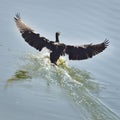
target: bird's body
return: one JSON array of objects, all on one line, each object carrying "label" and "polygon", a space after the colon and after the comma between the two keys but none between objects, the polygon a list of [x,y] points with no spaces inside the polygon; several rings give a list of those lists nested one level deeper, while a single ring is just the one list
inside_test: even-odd
[{"label": "bird's body", "polygon": [[41,37],[40,34],[35,33],[33,29],[32,29],[24,23],[21,19],[19,14],[17,14],[16,17],[14,17],[16,24],[19,30],[22,35],[22,36],[28,44],[40,51],[45,47],[50,50],[50,59],[51,63],[55,63],[55,65],[57,61],[61,55],[69,54],[68,55],[70,60],[81,60],[85,59],[90,58],[95,55],[101,52],[108,46],[109,42],[110,41],[106,40],[103,42],[99,44],[93,45],[91,44],[79,46],[65,45],[67,44],[61,43],[59,41],[59,35],[60,35],[57,31],[56,34],[56,40],[54,41],[50,41],[46,38],[45,37]]}]

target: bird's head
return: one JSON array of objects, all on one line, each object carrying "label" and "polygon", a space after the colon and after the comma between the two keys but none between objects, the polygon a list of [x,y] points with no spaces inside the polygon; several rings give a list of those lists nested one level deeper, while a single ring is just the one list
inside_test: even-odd
[{"label": "bird's head", "polygon": [[60,34],[60,32],[56,32],[56,36],[59,36]]}]

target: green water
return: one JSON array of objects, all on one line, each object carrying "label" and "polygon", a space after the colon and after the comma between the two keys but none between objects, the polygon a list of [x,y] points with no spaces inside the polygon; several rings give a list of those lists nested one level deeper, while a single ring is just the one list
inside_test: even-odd
[{"label": "green water", "polygon": [[15,85],[16,81],[18,85],[21,81],[29,80],[33,79],[34,81],[37,77],[39,79],[43,79],[47,81],[48,86],[50,86],[50,84],[54,84],[58,86],[64,90],[67,95],[77,106],[81,107],[81,112],[91,120],[119,120],[120,118],[98,99],[96,96],[99,92],[101,86],[100,85],[100,84],[95,82],[95,81],[87,71],[77,69],[77,68],[72,67],[68,66],[66,61],[62,58],[59,59],[58,63],[59,65],[58,66],[51,64],[49,60],[49,56],[42,54],[26,54],[22,59],[25,61],[27,61],[25,65],[21,66],[20,70],[17,70],[13,76],[8,79],[6,84],[5,86],[6,90],[8,88],[9,90],[9,87]]}]

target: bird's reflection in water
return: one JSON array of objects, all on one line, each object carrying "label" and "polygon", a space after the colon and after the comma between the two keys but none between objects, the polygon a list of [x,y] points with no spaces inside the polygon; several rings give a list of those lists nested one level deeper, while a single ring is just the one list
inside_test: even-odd
[{"label": "bird's reflection in water", "polygon": [[15,73],[11,78],[7,80],[6,88],[11,85],[14,85],[15,82],[18,82],[24,80],[29,80],[33,81],[37,78],[46,80],[48,84],[47,85],[54,83],[56,84],[65,90],[67,95],[70,96],[75,103],[77,103],[78,106],[80,106],[81,112],[90,118],[90,120],[118,120],[119,118],[118,116],[102,103],[100,101],[98,97],[100,90],[100,83],[95,82],[95,80],[91,77],[90,73],[87,72],[83,70],[79,70],[78,68],[70,67],[69,67],[65,61],[65,60],[60,58],[58,62],[59,66],[53,65],[49,62],[49,57],[46,55],[42,55],[40,54],[38,55],[29,54],[24,56],[25,65],[22,66],[21,69],[16,72]]}]

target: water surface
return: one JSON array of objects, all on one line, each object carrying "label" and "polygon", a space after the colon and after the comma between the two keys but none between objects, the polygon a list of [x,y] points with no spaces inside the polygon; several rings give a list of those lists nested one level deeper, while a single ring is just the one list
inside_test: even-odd
[{"label": "water surface", "polygon": [[[83,1],[79,0],[73,1],[74,0],[69,1],[43,0],[45,1],[40,0],[30,1],[26,0],[22,1],[15,0],[11,1],[2,0],[0,6],[1,24],[0,55],[1,56],[0,63],[0,107],[0,119],[7,120],[23,120],[30,119],[28,120],[38,119],[47,120],[45,119],[54,120],[64,120],[68,119],[73,120],[120,120],[120,114],[120,77],[119,73],[120,69],[119,65],[120,57],[119,49],[120,41],[119,43],[120,19],[119,15],[120,11],[120,2],[117,0],[111,1],[89,0]],[[89,59],[85,61],[68,61],[67,57],[61,58],[59,61],[60,65],[58,67],[50,64],[48,54],[44,50],[41,54],[24,42],[15,25],[13,18],[16,12],[20,12],[24,21],[34,29],[51,40],[55,40],[54,35],[56,31],[61,31],[60,41],[69,44],[76,44],[76,45],[84,43],[98,43],[102,41],[107,37],[110,41],[110,46],[102,53],[92,59]]]}]

